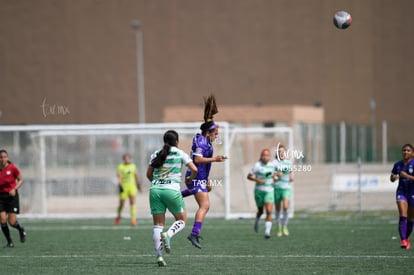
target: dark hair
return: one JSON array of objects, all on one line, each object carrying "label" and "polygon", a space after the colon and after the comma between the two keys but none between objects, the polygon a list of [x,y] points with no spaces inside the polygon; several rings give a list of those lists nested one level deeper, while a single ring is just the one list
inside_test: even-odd
[{"label": "dark hair", "polygon": [[204,117],[203,115],[204,123],[200,125],[201,132],[202,130],[202,135],[205,135],[206,132],[214,130],[217,126],[214,122],[213,118],[215,114],[219,113],[218,112],[218,108],[217,108],[215,96],[212,93],[210,96],[206,98],[204,96]]},{"label": "dark hair", "polygon": [[179,139],[179,136],[177,132],[173,130],[168,130],[164,135],[163,139],[164,141],[164,145],[161,151],[158,152],[156,157],[153,159],[150,165],[151,166],[155,168],[160,168],[164,163],[169,153],[172,146],[176,146]]},{"label": "dark hair", "polygon": [[406,143],[408,144],[405,144],[400,148],[404,149],[405,147],[409,147],[413,152],[414,150],[414,148],[412,144]]},{"label": "dark hair", "polygon": [[[4,149],[0,149],[0,154],[3,153],[5,153],[8,157],[8,152]],[[12,163],[9,159],[8,162],[10,165]]]},{"label": "dark hair", "polygon": [[205,121],[202,125],[201,123],[200,130],[201,130],[203,135],[207,132],[210,131],[214,130],[216,127],[212,127],[216,125],[215,124],[214,121],[210,121],[206,122]]}]

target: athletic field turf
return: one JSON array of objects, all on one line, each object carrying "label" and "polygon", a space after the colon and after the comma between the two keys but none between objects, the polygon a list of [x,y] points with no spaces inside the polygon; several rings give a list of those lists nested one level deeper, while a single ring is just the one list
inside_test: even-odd
[{"label": "athletic field turf", "polygon": [[[203,249],[194,248],[186,238],[191,230],[192,216],[189,220],[189,226],[171,240],[172,252],[168,255],[163,255],[168,267],[157,267],[153,250],[151,219],[139,220],[139,225],[133,229],[125,218],[118,227],[112,225],[113,220],[106,219],[78,220],[42,220],[20,219],[27,231],[27,243],[20,243],[16,229],[11,229],[15,248],[0,248],[1,274],[52,274],[56,275],[69,274],[165,274],[169,273],[196,274],[359,274],[414,274],[414,248],[408,251],[399,248],[399,239],[397,229],[397,212],[388,213],[371,212],[360,215],[356,213],[320,213],[306,214],[296,213],[295,218],[289,221],[290,237],[276,237],[274,226],[271,239],[264,239],[263,232],[264,223],[262,219],[259,235],[253,231],[253,219],[228,220],[207,218],[203,228]],[[5,244],[4,238],[1,234],[1,243]],[[173,221],[169,218],[168,225]]]}]

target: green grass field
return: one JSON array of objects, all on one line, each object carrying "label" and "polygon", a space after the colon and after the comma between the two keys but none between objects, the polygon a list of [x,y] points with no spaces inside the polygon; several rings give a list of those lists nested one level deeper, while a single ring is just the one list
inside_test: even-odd
[{"label": "green grass field", "polygon": [[[191,229],[191,225],[171,240],[172,252],[164,257],[169,266],[160,268],[156,265],[152,241],[152,227],[151,220],[139,220],[139,225],[134,228],[130,227],[127,220],[123,220],[119,226],[112,226],[112,220],[38,220],[20,219],[27,231],[27,242],[22,244],[18,240],[18,235],[16,229],[11,229],[15,245],[14,249],[0,248],[1,274],[165,274],[169,273],[206,274],[218,273],[223,274],[404,274],[412,274],[414,266],[414,249],[407,251],[400,248],[396,222],[398,217],[396,212],[379,213],[375,212],[362,215],[341,213],[297,214],[289,223],[290,237],[275,237],[275,227],[271,239],[264,239],[263,233],[257,234],[253,232],[253,220],[247,219],[234,220],[206,219],[203,230],[203,249],[194,248],[186,238]],[[1,234],[1,242],[5,244],[4,238]],[[260,228],[262,233],[264,225],[263,221]],[[169,218],[168,225],[173,221]]]}]

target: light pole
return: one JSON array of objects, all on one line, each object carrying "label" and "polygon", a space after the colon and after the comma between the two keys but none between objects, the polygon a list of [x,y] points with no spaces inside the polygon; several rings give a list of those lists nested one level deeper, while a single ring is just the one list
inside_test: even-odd
[{"label": "light pole", "polygon": [[144,80],[144,69],[143,62],[144,64],[143,55],[143,40],[142,25],[139,20],[132,20],[131,27],[135,30],[136,38],[136,43],[137,65],[137,81],[138,103],[138,109],[139,123],[145,123],[146,120],[145,115],[145,103]]},{"label": "light pole", "polygon": [[[145,123],[146,120],[145,115],[145,104],[144,81],[144,69],[143,62],[144,64],[143,55],[143,39],[142,26],[140,20],[132,20],[131,26],[135,32],[136,36],[137,74],[137,82],[138,104],[138,123]],[[139,162],[138,164],[141,168],[139,173],[144,174],[143,166],[145,167],[144,151],[145,151],[144,139],[144,135],[139,135]]]},{"label": "light pole", "polygon": [[372,97],[369,102],[371,113],[371,119],[372,137],[371,135],[372,141],[372,158],[373,162],[375,162],[377,161],[376,154],[376,149],[377,145],[376,140],[376,102],[374,98]]}]

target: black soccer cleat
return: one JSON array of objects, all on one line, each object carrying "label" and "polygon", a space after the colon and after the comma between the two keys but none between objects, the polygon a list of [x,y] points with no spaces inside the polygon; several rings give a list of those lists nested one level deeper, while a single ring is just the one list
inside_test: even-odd
[{"label": "black soccer cleat", "polygon": [[203,239],[199,236],[197,236],[190,234],[187,238],[194,246],[200,249],[203,247],[201,245],[199,241],[201,239]]},{"label": "black soccer cleat", "polygon": [[13,242],[8,242],[5,247],[6,248],[14,248],[14,246]]},{"label": "black soccer cleat", "polygon": [[26,240],[26,233],[23,227],[21,227],[21,231],[20,229],[19,231],[20,240],[23,244]]},{"label": "black soccer cleat", "polygon": [[257,234],[259,231],[259,223],[257,220],[254,225],[254,230]]}]

